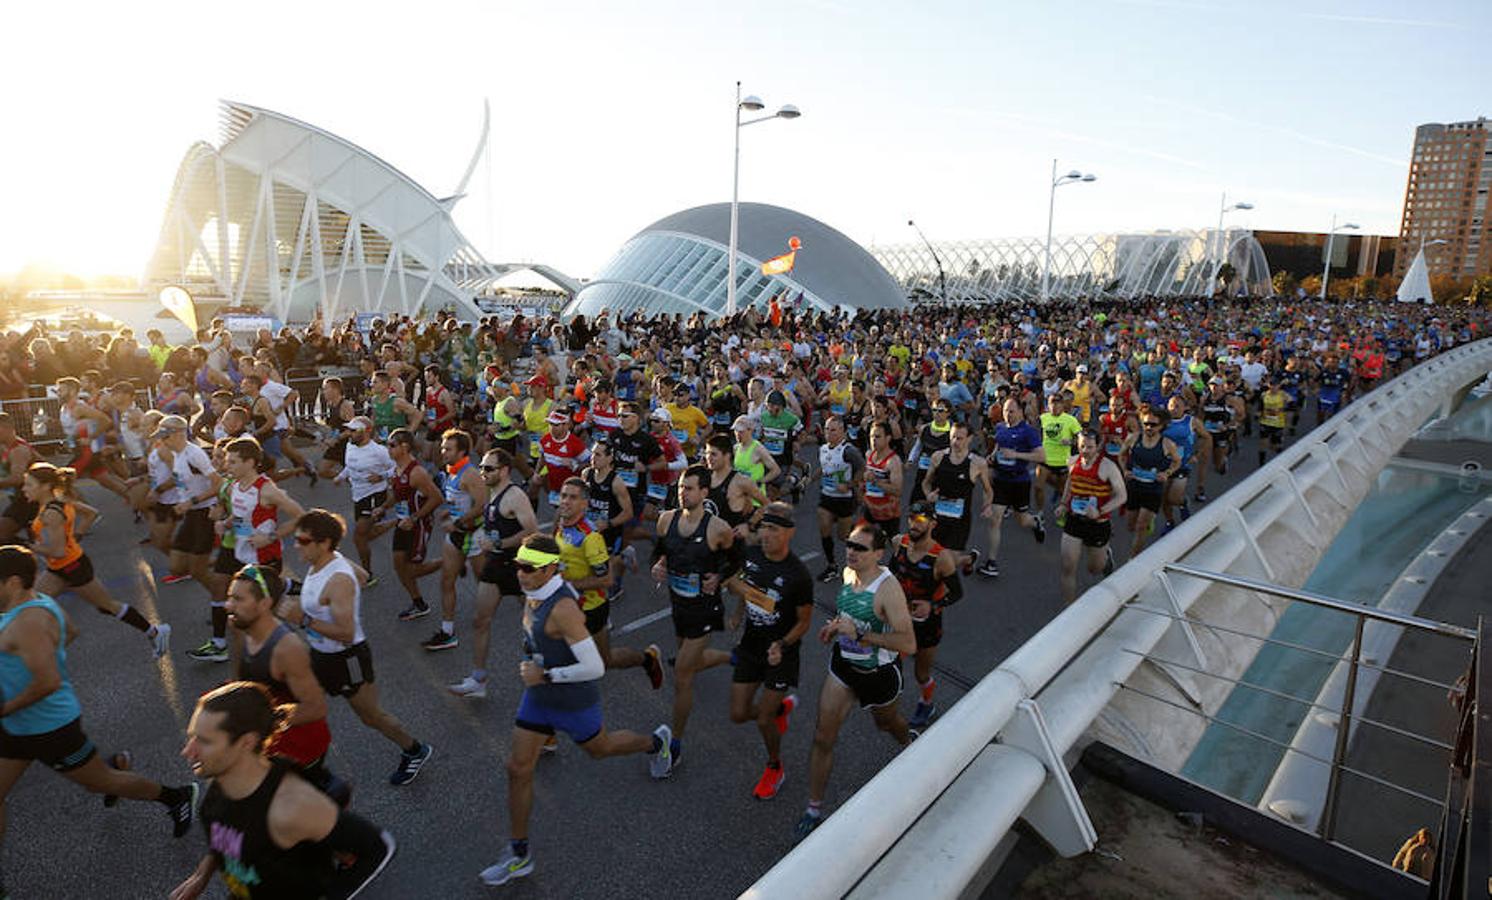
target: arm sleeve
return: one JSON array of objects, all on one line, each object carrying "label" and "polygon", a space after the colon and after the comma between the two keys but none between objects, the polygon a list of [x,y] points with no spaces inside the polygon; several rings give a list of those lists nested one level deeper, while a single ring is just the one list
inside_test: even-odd
[{"label": "arm sleeve", "polygon": [[380,830],[370,822],[346,810],[340,810],[335,827],[322,843],[335,851],[340,858],[351,858],[351,863],[335,870],[327,880],[326,893],[327,898],[350,898],[357,894],[382,872],[396,851],[396,842],[389,832]]},{"label": "arm sleeve", "polygon": [[588,636],[583,640],[569,646],[578,661],[572,665],[550,668],[545,670],[550,680],[557,683],[568,683],[590,681],[600,679],[604,673],[604,664],[593,638]]}]

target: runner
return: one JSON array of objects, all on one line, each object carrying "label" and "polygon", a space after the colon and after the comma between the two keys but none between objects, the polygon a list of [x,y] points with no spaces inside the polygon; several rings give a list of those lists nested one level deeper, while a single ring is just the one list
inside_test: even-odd
[{"label": "runner", "polygon": [[354,512],[353,542],[363,569],[370,573],[366,588],[376,587],[380,580],[372,573],[372,541],[377,533],[378,520],[387,504],[389,484],[397,469],[388,448],[374,439],[374,422],[369,416],[355,416],[343,425],[349,436],[344,452],[344,464],[333,480],[348,483]]},{"label": "runner", "polygon": [[842,417],[831,414],[824,423],[824,443],[819,447],[817,471],[821,479],[817,512],[820,541],[826,565],[817,580],[828,583],[839,577],[840,569],[836,563],[834,537],[836,533],[843,539],[849,534],[855,512],[860,503],[858,496],[865,469],[865,458],[857,448],[847,442]]},{"label": "runner", "polygon": [[988,557],[979,569],[980,574],[989,577],[998,577],[1000,573],[997,561],[1003,521],[1008,512],[1015,512],[1018,524],[1030,530],[1038,544],[1044,543],[1046,535],[1040,512],[1033,514],[1030,510],[1032,481],[1031,463],[1044,464],[1047,456],[1041,432],[1025,420],[1023,406],[1012,397],[1003,404],[1003,422],[996,427],[993,437],[994,451],[985,464],[991,472],[991,513],[988,523]]},{"label": "runner", "polygon": [[1141,409],[1141,431],[1126,440],[1118,462],[1127,479],[1127,496],[1125,506],[1127,513],[1127,526],[1132,533],[1131,559],[1143,551],[1155,526],[1155,520],[1160,511],[1169,481],[1182,467],[1181,453],[1173,442],[1164,435],[1164,430],[1169,423],[1169,413],[1147,405]]},{"label": "runner", "polygon": [[344,426],[356,416],[356,404],[346,397],[344,384],[341,378],[333,376],[324,379],[322,383],[322,404],[325,411],[324,420],[325,432],[322,436],[323,441],[329,441],[317,466],[319,476],[327,479],[335,477],[345,464],[345,450],[350,436],[344,431]]},{"label": "runner", "polygon": [[870,711],[877,727],[903,747],[914,738],[896,705],[903,685],[898,654],[914,654],[917,648],[905,595],[890,571],[880,564],[887,542],[881,531],[865,523],[852,531],[846,543],[848,560],[843,573],[845,579],[836,598],[836,615],[818,630],[819,642],[832,645],[829,677],[825,679],[818,701],[818,716],[811,754],[808,806],[795,828],[795,837],[800,841],[818,827],[824,815],[822,806],[832,768],[834,749],[840,730],[855,704]]},{"label": "runner", "polygon": [[197,797],[197,786],[169,787],[106,765],[81,727],[81,707],[69,677],[65,645],[77,634],[58,602],[37,587],[37,558],[23,546],[0,546],[0,710],[0,834],[5,826],[5,800],[32,762],[37,760],[92,793],[162,803],[172,821],[174,837],[181,837],[189,830]]},{"label": "runner", "polygon": [[434,528],[434,515],[444,501],[443,495],[428,471],[418,462],[416,437],[409,428],[397,428],[389,434],[388,451],[395,467],[386,501],[377,515],[382,524],[374,531],[374,539],[386,531],[393,530],[391,551],[393,566],[396,576],[410,598],[410,606],[398,614],[399,621],[411,621],[429,614],[429,607],[421,595],[419,580],[443,567],[443,558],[427,560]]},{"label": "runner", "polygon": [[0,411],[0,496],[6,504],[4,511],[0,513],[0,543],[13,543],[20,531],[34,519],[39,511],[33,503],[27,499],[21,489],[25,474],[32,462],[38,459],[33,448],[17,435],[14,422],[9,413]]},{"label": "runner", "polygon": [[530,482],[528,496],[532,507],[537,508],[540,497],[540,486],[547,488],[546,498],[550,509],[556,509],[558,505],[558,491],[565,481],[578,475],[589,459],[589,451],[584,441],[572,431],[573,420],[569,408],[556,406],[548,415],[548,431],[538,440],[541,452],[540,463],[544,478],[542,483],[537,479]]},{"label": "runner", "polygon": [[730,707],[731,721],[738,724],[755,721],[767,752],[767,764],[751,795],[760,801],[775,798],[785,778],[781,757],[781,743],[798,700],[793,692],[799,681],[801,643],[811,624],[814,598],[813,579],[807,567],[790,549],[795,529],[792,506],[780,501],[765,506],[759,527],[760,543],[745,549],[740,571],[726,581],[724,587],[741,600],[727,627],[732,633],[744,619],[745,628],[732,656],[734,660]]},{"label": "runner", "polygon": [[1051,485],[1053,503],[1063,494],[1068,466],[1076,439],[1082,428],[1078,420],[1066,411],[1066,403],[1061,393],[1047,397],[1047,412],[1041,414],[1039,427],[1042,433],[1046,458],[1038,466],[1036,471],[1035,496],[1038,512],[1046,510],[1046,488]]},{"label": "runner", "polygon": [[626,401],[620,404],[619,418],[620,428],[612,434],[610,442],[619,476],[628,488],[634,516],[626,535],[628,540],[653,536],[640,526],[646,502],[650,468],[656,463],[661,464],[662,451],[653,435],[641,426],[641,407],[636,401]]},{"label": "runner", "polygon": [[393,378],[388,371],[380,370],[373,375],[368,407],[374,426],[374,436],[379,440],[388,440],[391,433],[400,427],[414,431],[420,424],[422,417],[419,409],[396,392]]},{"label": "runner", "polygon": [[747,541],[752,533],[752,522],[758,516],[757,512],[767,501],[765,494],[753,479],[735,469],[732,460],[735,448],[728,434],[718,433],[710,436],[705,445],[704,459],[710,474],[704,504],[707,511],[722,518],[732,529],[737,540]]},{"label": "runner", "polygon": [[655,583],[667,583],[678,649],[674,670],[674,698],[672,716],[671,768],[682,761],[682,740],[692,708],[695,676],[705,670],[729,663],[731,654],[710,647],[710,635],[724,629],[724,612],[720,591],[721,581],[736,568],[730,558],[735,536],[724,518],[712,514],[704,507],[710,476],[708,468],[696,465],[687,469],[680,481],[679,508],[663,512],[658,519],[652,573]]},{"label": "runner", "polygon": [[951,404],[941,399],[934,402],[931,407],[933,419],[918,429],[917,436],[908,456],[908,465],[915,461],[917,471],[909,501],[915,503],[922,498],[924,490],[924,479],[930,468],[932,455],[949,447],[951,426]]},{"label": "runner", "polygon": [[533,873],[528,827],[533,805],[533,773],[547,739],[562,730],[593,758],[647,753],[652,756],[649,766],[653,778],[665,777],[669,769],[670,728],[662,724],[650,735],[627,731],[608,732],[603,723],[598,682],[605,671],[602,654],[582,612],[575,588],[561,576],[561,547],[548,535],[529,535],[516,555],[517,574],[526,598],[523,620],[525,658],[519,665],[519,676],[525,688],[517,709],[508,760],[509,852],[479,875],[484,885],[497,886]]},{"label": "runner", "polygon": [[636,570],[635,551],[624,543],[624,528],[633,518],[630,493],[615,467],[615,457],[611,446],[606,439],[597,439],[592,446],[589,466],[581,474],[587,492],[587,510],[585,517],[592,528],[601,532],[607,551],[613,598],[621,594],[622,567],[626,564]]},{"label": "runner", "polygon": [[471,440],[469,433],[453,429],[442,436],[440,450],[445,467],[441,486],[446,515],[445,528],[447,539],[442,545],[441,591],[442,595],[442,620],[439,630],[421,644],[427,651],[436,651],[455,648],[459,643],[455,633],[455,621],[457,609],[456,582],[467,570],[469,559],[472,572],[479,575],[476,559],[483,552],[471,535],[482,518],[482,511],[488,499],[487,487],[475,465],[470,462]]},{"label": "runner", "polygon": [[[764,409],[757,418],[761,443],[776,465],[778,473],[776,478],[764,477],[769,499],[781,499],[784,494],[790,495],[794,504],[799,501],[801,494],[801,479],[797,461],[798,443],[804,433],[804,425],[799,416],[787,408],[785,394],[780,390],[774,390],[766,395]],[[741,433],[739,427],[735,429],[739,443]]]},{"label": "runner", "polygon": [[[1163,503],[1163,512],[1169,529],[1176,525],[1178,510],[1182,520],[1190,514],[1186,502],[1187,480],[1197,459],[1205,460],[1210,452],[1210,437],[1198,418],[1191,414],[1184,400],[1175,396],[1168,403],[1169,424],[1164,428],[1163,435],[1177,447],[1182,465],[1168,481]],[[1195,498],[1200,502],[1206,502],[1207,498],[1199,483]]]},{"label": "runner", "polygon": [[95,578],[92,563],[77,541],[74,527],[80,513],[89,525],[97,518],[97,511],[77,499],[73,486],[75,474],[71,468],[58,468],[47,462],[35,462],[28,468],[22,487],[23,495],[40,510],[31,524],[32,548],[48,567],[36,577],[36,588],[41,593],[54,598],[69,590],[94,606],[101,613],[110,615],[143,633],[151,642],[155,657],[160,658],[168,653],[171,626],[165,623],[152,624],[133,606],[117,602]]},{"label": "runner", "polygon": [[308,567],[304,580],[299,585],[299,603],[315,676],[328,695],[344,697],[365,726],[380,732],[402,750],[399,762],[388,783],[401,787],[413,781],[433,754],[433,747],[411,737],[399,721],[380,706],[371,651],[361,624],[361,590],[366,573],[357,571],[336,549],[345,533],[344,519],[324,509],[312,509],[297,519],[295,537],[299,554]]},{"label": "runner", "polygon": [[731,453],[732,468],[748,477],[759,490],[776,482],[783,473],[775,457],[764,442],[755,438],[759,422],[745,415],[736,417],[730,427],[735,439]]},{"label": "runner", "polygon": [[1267,378],[1265,391],[1260,395],[1261,413],[1259,418],[1260,428],[1260,446],[1258,452],[1258,465],[1262,468],[1269,453],[1277,455],[1281,452],[1283,445],[1283,435],[1286,422],[1286,412],[1291,403],[1290,397],[1282,387],[1279,375],[1272,374]]},{"label": "runner", "polygon": [[1088,572],[1094,575],[1111,572],[1114,564],[1110,541],[1112,530],[1110,518],[1113,512],[1124,507],[1127,497],[1124,480],[1117,464],[1103,455],[1097,434],[1084,430],[1078,437],[1078,458],[1074,460],[1060,502],[1065,514],[1064,533],[1061,545],[1061,587],[1064,604],[1071,604],[1077,597],[1077,570],[1080,557],[1086,556]]},{"label": "runner", "polygon": [[879,421],[869,426],[869,444],[866,459],[862,501],[865,519],[881,530],[890,539],[900,530],[901,500],[903,488],[903,462],[892,445],[890,429],[885,423]]},{"label": "runner", "polygon": [[924,500],[913,504],[908,516],[907,531],[895,537],[890,568],[906,596],[915,640],[914,673],[919,689],[919,697],[908,727],[921,730],[927,726],[938,711],[934,698],[936,686],[933,668],[943,633],[943,608],[960,599],[948,587],[954,578],[959,554],[944,547],[934,536],[938,522],[933,503]]},{"label": "runner", "polygon": [[505,450],[492,449],[484,457],[480,466],[481,476],[488,490],[489,498],[483,509],[483,528],[476,533],[476,539],[485,554],[478,585],[473,623],[473,669],[462,681],[448,686],[448,690],[458,696],[483,699],[486,695],[488,675],[486,668],[492,617],[504,596],[519,597],[521,590],[516,574],[514,555],[525,538],[537,530],[538,525],[533,508],[524,491],[511,480],[512,458]]},{"label": "runner", "polygon": [[[950,428],[950,447],[934,454],[928,471],[923,480],[924,498],[932,504],[935,515],[934,535],[941,544],[956,555],[963,575],[970,575],[981,554],[979,550],[967,547],[973,523],[973,490],[978,485],[985,500],[980,516],[992,521],[993,493],[987,464],[983,458],[970,452],[971,438],[969,425],[960,421]],[[950,588],[954,601],[962,597],[962,586],[955,580]]]},{"label": "runner", "polygon": [[242,681],[229,683],[201,697],[194,711],[182,753],[198,776],[211,779],[202,802],[201,817],[210,848],[195,870],[171,893],[172,900],[194,900],[206,891],[218,870],[232,896],[246,898],[286,898],[353,897],[381,873],[395,853],[396,842],[388,832],[343,809],[297,774],[288,762],[266,758],[265,745],[284,720],[265,685]]}]

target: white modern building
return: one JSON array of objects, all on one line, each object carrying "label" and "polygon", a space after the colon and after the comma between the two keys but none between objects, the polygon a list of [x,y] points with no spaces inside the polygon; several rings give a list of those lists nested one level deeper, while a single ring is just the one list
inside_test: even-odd
[{"label": "white modern building", "polygon": [[[1270,271],[1262,248],[1250,230],[1208,230],[1053,237],[1051,248],[1050,294],[1051,298],[1173,296],[1211,295],[1226,264],[1233,270],[1228,293],[1271,294]],[[1009,299],[1030,300],[1039,299],[1047,246],[1043,238],[1034,238],[903,244],[870,248],[870,252],[894,276],[907,296],[918,302],[988,302]]]},{"label": "white modern building", "polygon": [[440,199],[384,160],[347,140],[283,114],[237,102],[222,103],[220,144],[195,143],[179,166],[156,247],[143,278],[143,288],[152,293],[167,285],[180,285],[196,296],[260,309],[284,321],[335,320],[361,311],[403,315],[448,308],[468,319],[482,314],[474,300],[501,278],[519,269],[531,268],[572,294],[580,285],[546,266],[490,264],[457,229],[451,215],[486,145],[488,119],[484,118],[481,142],[454,194]]},{"label": "white modern building", "polygon": [[[774,297],[806,309],[907,308],[905,292],[869,252],[836,229],[793,210],[760,203],[740,203],[736,278],[738,308],[764,306]],[[634,312],[722,315],[726,308],[730,203],[718,203],[680,211],[649,225],[626,242],[616,256],[582,288],[564,313],[567,317],[582,313],[592,318],[604,309],[620,315]],[[802,241],[792,271],[776,275],[762,275],[762,263],[788,252],[788,241],[794,236]]]}]

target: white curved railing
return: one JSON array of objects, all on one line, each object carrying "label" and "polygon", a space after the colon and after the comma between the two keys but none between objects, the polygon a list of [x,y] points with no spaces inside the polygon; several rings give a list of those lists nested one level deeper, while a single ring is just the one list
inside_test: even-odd
[{"label": "white curved railing", "polygon": [[1173,562],[1220,572],[1242,559],[1274,577],[1259,541],[1267,532],[1295,539],[1312,534],[1310,564],[1323,551],[1371,480],[1446,396],[1492,370],[1492,338],[1453,348],[1354,402],[1085,593],[1012,654],[742,895],[747,898],[877,896],[957,897],[976,878],[1016,818],[1024,818],[1065,856],[1092,849],[1093,837],[1062,760],[1172,626],[1171,619],[1126,604],[1183,614],[1213,586],[1199,579],[1167,577],[1162,568]]}]

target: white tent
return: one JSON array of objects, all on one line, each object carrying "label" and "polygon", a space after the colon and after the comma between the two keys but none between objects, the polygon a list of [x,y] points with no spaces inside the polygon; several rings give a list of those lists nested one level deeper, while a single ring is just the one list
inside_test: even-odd
[{"label": "white tent", "polygon": [[1397,297],[1400,302],[1422,302],[1429,303],[1433,301],[1423,246],[1418,252],[1398,288]]}]

